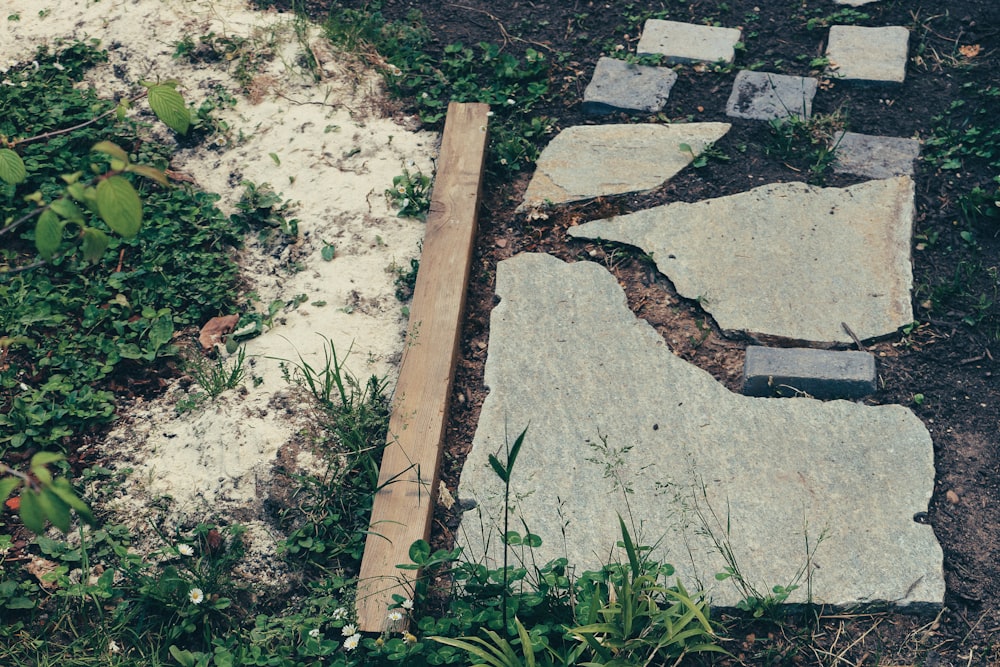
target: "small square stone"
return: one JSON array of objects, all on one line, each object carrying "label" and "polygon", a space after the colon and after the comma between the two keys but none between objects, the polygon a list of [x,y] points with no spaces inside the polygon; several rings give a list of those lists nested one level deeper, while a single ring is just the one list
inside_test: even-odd
[{"label": "small square stone", "polygon": [[642,35],[637,46],[637,55],[665,55],[667,62],[672,64],[702,62],[733,62],[735,55],[735,45],[740,41],[741,33],[740,29],[715,27],[654,19],[648,19],[645,24]]},{"label": "small square stone", "polygon": [[657,113],[663,109],[672,87],[677,79],[677,75],[673,70],[664,67],[642,66],[603,56],[598,62],[592,80],[585,90],[583,102],[583,112],[590,114],[605,114],[617,111],[633,111],[651,113]]},{"label": "small square stone", "polygon": [[839,79],[876,83],[889,83],[900,84],[904,81],[907,61],[909,30],[902,26],[868,27],[838,25],[830,28],[826,55],[830,62],[829,74]]},{"label": "small square stone", "polygon": [[868,135],[842,131],[836,138],[834,144],[836,159],[833,165],[834,173],[847,173],[874,179],[880,179],[903,175],[912,176],[914,172],[914,164],[920,153],[920,142],[915,139]]},{"label": "small square stone", "polygon": [[738,73],[725,109],[728,116],[758,120],[767,120],[795,116],[807,120],[811,114],[812,101],[817,91],[817,81],[812,78],[744,70]]}]

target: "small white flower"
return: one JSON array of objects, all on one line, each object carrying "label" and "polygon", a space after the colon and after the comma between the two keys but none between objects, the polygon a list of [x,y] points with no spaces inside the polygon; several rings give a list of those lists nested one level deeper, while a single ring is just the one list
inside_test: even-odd
[{"label": "small white flower", "polygon": [[394,610],[388,613],[388,620],[392,622],[397,622],[403,620],[403,615],[399,610]]},{"label": "small white flower", "polygon": [[53,63],[53,67],[57,70],[60,71],[64,71],[65,67],[60,63],[56,62],[57,63]]},{"label": "small white flower", "polygon": [[401,608],[408,610],[412,610],[414,606],[413,600],[409,598],[406,599],[401,602]]},{"label": "small white flower", "polygon": [[399,202],[399,206],[401,209],[405,209],[410,205],[410,201],[409,198],[405,197]]},{"label": "small white flower", "polygon": [[401,184],[397,185],[396,190],[399,194],[404,194],[406,193],[406,189],[405,185]]},{"label": "small white flower", "polygon": [[24,88],[28,87],[28,83],[27,81],[23,81],[20,83],[20,87]]},{"label": "small white flower", "polygon": [[121,653],[122,649],[120,645],[114,640],[110,640],[108,644],[108,651],[113,654]]},{"label": "small white flower", "polygon": [[349,637],[357,633],[357,627],[353,624],[346,624],[342,629],[342,636]]},{"label": "small white flower", "polygon": [[313,638],[317,638],[320,636],[320,632],[319,628],[312,628],[308,633],[309,636]]},{"label": "small white flower", "polygon": [[494,112],[492,111],[488,111],[487,114],[488,117],[492,117],[494,116]]},{"label": "small white flower", "polygon": [[506,100],[506,104],[510,106],[512,106],[516,103],[514,99],[513,98],[509,98]]},{"label": "small white flower", "polygon": [[177,550],[180,555],[185,556],[189,556],[193,555],[194,551],[193,547],[191,545],[182,543],[177,545]]},{"label": "small white flower", "polygon": [[427,99],[429,98],[429,94],[427,92],[423,92],[421,95],[422,100],[423,99]]},{"label": "small white flower", "polygon": [[417,640],[416,636],[411,633],[407,631],[402,633],[402,638],[406,644],[414,644]]},{"label": "small white flower", "polygon": [[616,51],[619,52],[624,51],[624,45],[620,44],[619,44],[614,47],[615,52]]},{"label": "small white flower", "polygon": [[396,66],[392,64],[391,63],[388,67],[389,72],[393,75],[395,76],[399,76],[403,73],[402,72],[399,67]]},{"label": "small white flower", "polygon": [[32,62],[32,67],[36,70],[37,70],[41,67],[40,66],[37,60],[33,61]]},{"label": "small white flower", "polygon": [[344,642],[344,651],[351,651],[355,649],[358,645],[362,636],[358,633],[355,633],[348,637]]},{"label": "small white flower", "polygon": [[199,588],[195,587],[190,590],[188,595],[190,602],[196,605],[200,604],[204,599],[204,595],[203,591]]},{"label": "small white flower", "polygon": [[347,612],[346,608],[340,607],[335,609],[331,616],[335,620],[341,620],[347,616]]}]

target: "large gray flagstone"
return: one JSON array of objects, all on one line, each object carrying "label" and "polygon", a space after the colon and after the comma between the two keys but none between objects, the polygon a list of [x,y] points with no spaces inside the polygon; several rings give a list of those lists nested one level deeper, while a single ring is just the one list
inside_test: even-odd
[{"label": "large gray flagstone", "polygon": [[[622,193],[648,191],[661,185],[687,165],[710,144],[722,137],[730,129],[730,123],[713,123],[643,124],[574,126],[560,132],[541,153],[519,210]],[[684,143],[691,150],[681,150]]]},{"label": "large gray flagstone", "polygon": [[524,534],[526,527],[544,540],[533,556],[515,551],[510,561],[540,564],[565,555],[578,574],[626,556],[616,546],[620,514],[638,540],[656,547],[653,556],[673,564],[689,590],[704,584],[715,605],[734,606],[744,595],[731,581],[719,582],[713,577],[728,566],[711,537],[732,551],[734,562],[750,586],[765,594],[775,585],[800,584],[788,601],[806,601],[808,580],[815,603],[850,605],[879,601],[940,606],[944,595],[942,553],[930,526],[916,523],[914,516],[927,509],[934,481],[932,441],[921,421],[901,405],[873,407],[837,400],[751,398],[732,393],[705,372],[675,356],[651,325],[633,315],[615,278],[602,266],[588,262],[568,264],[545,254],[522,254],[498,264],[496,291],[501,300],[493,312],[485,381],[489,391],[458,489],[461,503],[478,505],[464,514],[457,537],[468,558],[497,566],[501,561],[503,487],[487,461],[490,454],[505,462],[505,449],[527,425],[527,435],[512,474],[510,528]]},{"label": "large gray flagstone", "polygon": [[622,216],[588,223],[569,229],[570,236],[626,243],[650,253],[660,271],[670,278],[681,296],[698,300],[722,328],[802,341],[851,343],[851,338],[842,325],[846,323],[862,340],[887,335],[912,322],[910,244],[914,210],[914,183],[908,176],[859,183],[846,188],[823,188],[795,182],[762,186],[743,193],[694,203],[672,203]]}]

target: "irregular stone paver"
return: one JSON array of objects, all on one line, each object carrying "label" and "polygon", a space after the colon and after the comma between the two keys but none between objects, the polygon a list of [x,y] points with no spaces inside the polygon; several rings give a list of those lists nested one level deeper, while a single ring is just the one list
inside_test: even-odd
[{"label": "irregular stone paver", "polygon": [[840,351],[799,348],[773,348],[758,346],[751,346],[746,349],[742,389],[744,395],[766,397],[789,397],[807,395],[818,399],[849,398],[856,399],[872,394],[877,390],[875,361],[873,353],[861,351]]},{"label": "irregular stone paver", "polygon": [[671,279],[680,295],[700,300],[702,307],[713,315],[721,328],[806,341],[851,342],[841,323],[847,323],[861,339],[890,334],[913,320],[910,296],[912,281],[910,247],[914,210],[914,183],[908,176],[867,182],[844,188],[821,188],[800,183],[771,184],[735,195],[693,203],[673,203],[614,218],[587,223],[570,229],[570,236],[627,243],[650,253],[661,271]]},{"label": "irregular stone paver", "polygon": [[[728,565],[704,533],[706,527],[731,549],[747,582],[763,593],[794,582],[798,571],[806,565],[805,537],[814,551],[810,567],[812,600],[820,604],[850,605],[881,601],[941,606],[944,593],[942,554],[931,527],[914,522],[914,515],[927,509],[934,481],[932,441],[922,422],[903,406],[865,406],[846,401],[748,398],[728,391],[705,372],[675,356],[652,327],[632,314],[613,275],[593,262],[568,264],[547,255],[527,254],[499,263],[496,289],[501,301],[492,313],[489,354],[483,379],[490,390],[459,486],[460,501],[478,501],[478,507],[466,513],[456,536],[474,563],[487,553],[493,566],[500,564],[503,488],[487,461],[491,453],[505,461],[504,446],[529,427],[512,476],[512,527],[523,533],[522,522],[545,542],[529,559],[537,565],[565,555],[580,573],[626,555],[614,546],[619,536],[618,515],[638,527],[644,544],[657,544],[654,556],[674,564],[687,588],[708,587],[714,604],[731,607],[744,597],[732,583],[713,579]],[[805,602],[807,589],[804,577],[789,601]],[[617,478],[630,487],[627,504]]]},{"label": "irregular stone paver", "polygon": [[817,81],[812,78],[745,70],[738,73],[726,106],[727,116],[757,120],[767,120],[796,116],[807,120],[811,114],[812,102],[817,90]]},{"label": "irregular stone paver", "polygon": [[644,25],[643,33],[637,46],[637,56],[664,54],[668,63],[714,62],[721,61],[728,63],[733,62],[735,55],[735,46],[740,40],[742,32],[738,29],[706,26],[658,19],[648,19]]},{"label": "irregular stone paver", "polygon": [[837,25],[830,28],[826,54],[832,66],[830,74],[840,79],[864,82],[902,84],[905,78],[909,31],[903,26],[869,27]]},{"label": "irregular stone paver", "polygon": [[834,141],[836,159],[833,164],[834,173],[847,173],[875,179],[887,178],[900,175],[913,175],[915,162],[919,156],[920,142],[915,139],[867,135],[850,132],[841,132]]},{"label": "irregular stone paver", "polygon": [[[709,144],[721,138],[731,127],[727,123],[681,123],[668,125],[639,124],[629,125],[574,126],[560,132],[541,153],[519,210],[551,204],[582,200],[600,196],[650,190],[661,185],[684,167]],[[692,151],[681,150],[681,144],[687,144]]]},{"label": "irregular stone paver", "polygon": [[583,111],[589,114],[605,114],[617,111],[634,111],[654,113],[662,110],[678,75],[669,68],[636,65],[612,58],[601,57],[598,62],[593,77],[584,94]]}]

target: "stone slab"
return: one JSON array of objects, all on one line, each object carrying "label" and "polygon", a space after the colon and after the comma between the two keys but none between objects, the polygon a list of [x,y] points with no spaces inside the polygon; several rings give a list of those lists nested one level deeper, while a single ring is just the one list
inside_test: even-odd
[{"label": "stone slab", "polygon": [[915,164],[920,152],[920,142],[915,139],[860,134],[851,132],[841,132],[836,136],[833,144],[836,156],[833,166],[834,173],[847,173],[874,179],[882,179],[902,175],[913,176],[915,168]]},{"label": "stone slab", "polygon": [[[705,147],[722,137],[731,127],[725,123],[679,123],[668,125],[646,124],[585,126],[574,126],[560,132],[541,153],[519,211],[548,205],[589,199],[594,197],[651,190],[661,185],[692,161]],[[687,144],[691,151],[681,150],[681,144]]]},{"label": "stone slab", "polygon": [[902,84],[905,78],[908,48],[909,30],[901,26],[871,27],[836,25],[830,27],[826,55],[831,64],[830,75],[842,80],[876,83]]},{"label": "stone slab", "polygon": [[663,67],[643,66],[608,57],[601,57],[596,66],[592,80],[584,92],[583,109],[585,113],[597,115],[611,113],[618,111],[656,113],[662,110],[669,96],[670,91],[678,76],[673,70]]},{"label": "stone slab", "polygon": [[743,70],[738,73],[726,106],[727,116],[756,120],[769,120],[796,116],[805,119],[809,119],[818,84],[814,78],[776,74],[765,72]]},{"label": "stone slab", "polygon": [[910,248],[914,213],[914,183],[908,176],[860,183],[846,188],[822,188],[801,183],[768,184],[740,194],[693,203],[673,203],[618,217],[586,223],[567,231],[573,237],[619,242],[637,246],[649,254],[682,296],[698,300],[723,329],[801,341],[851,343],[841,324],[846,322],[862,340],[891,334],[912,321]]},{"label": "stone slab", "polygon": [[[498,305],[492,313],[485,381],[489,391],[458,489],[460,502],[477,506],[465,513],[456,535],[468,558],[495,567],[501,562],[503,487],[487,462],[491,454],[505,461],[504,448],[527,426],[527,433],[511,481],[512,526],[541,536],[544,543],[523,561],[540,564],[565,555],[578,574],[626,556],[616,545],[620,514],[641,543],[656,546],[653,556],[675,565],[684,584],[693,590],[705,585],[714,604],[731,607],[744,597],[731,581],[714,580],[727,565],[707,532],[731,549],[747,583],[766,594],[775,585],[789,586],[806,564],[814,602],[842,606],[878,602],[941,607],[944,593],[942,554],[931,527],[914,522],[914,515],[927,509],[934,483],[933,446],[925,426],[905,406],[867,406],[845,401],[751,398],[730,392],[707,373],[677,357],[649,324],[633,315],[614,276],[596,262],[565,263],[548,255],[524,254],[499,263],[497,274]],[[789,602],[805,602],[808,582],[801,576]],[[805,555],[806,536],[813,554]]]},{"label": "stone slab", "polygon": [[735,56],[735,46],[741,39],[740,29],[707,26],[659,19],[648,19],[645,23],[637,48],[637,55],[664,55],[667,63],[676,64],[699,62],[719,62],[732,63]]},{"label": "stone slab", "polygon": [[872,394],[877,390],[875,357],[871,353],[860,351],[838,351],[803,348],[774,348],[759,346],[751,346],[746,349],[742,389],[744,395],[766,397],[789,397],[807,395],[817,399],[856,399]]}]

